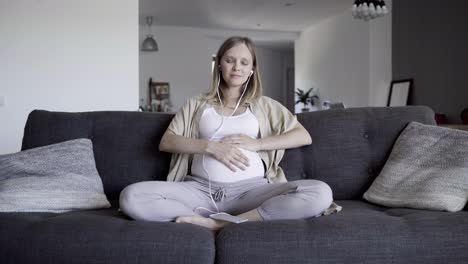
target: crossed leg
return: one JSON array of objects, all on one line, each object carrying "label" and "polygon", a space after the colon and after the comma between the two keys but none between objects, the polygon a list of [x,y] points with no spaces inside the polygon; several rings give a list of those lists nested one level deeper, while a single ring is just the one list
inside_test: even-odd
[{"label": "crossed leg", "polygon": [[[199,213],[196,209],[200,207],[208,208],[213,211],[215,210],[207,191],[196,182],[192,181],[182,182],[169,182],[150,181],[136,183],[126,187],[120,194],[120,207],[124,213],[136,220],[155,221],[174,221],[178,223],[189,223],[206,227],[213,230],[219,230],[229,222],[208,218],[206,213]],[[311,180],[302,180],[292,182],[267,184],[247,190],[238,197],[223,204],[225,211],[251,221],[256,221],[282,219],[299,219],[318,215],[326,209],[332,202],[332,193],[330,187],[321,181]]]}]

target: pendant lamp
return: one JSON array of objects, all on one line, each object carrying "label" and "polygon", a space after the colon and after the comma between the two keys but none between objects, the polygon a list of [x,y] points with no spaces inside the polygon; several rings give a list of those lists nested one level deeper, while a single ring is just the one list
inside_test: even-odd
[{"label": "pendant lamp", "polygon": [[354,18],[359,19],[366,21],[379,17],[386,15],[388,13],[388,9],[387,8],[384,0],[356,0],[353,5],[352,8],[352,14]]},{"label": "pendant lamp", "polygon": [[143,41],[141,49],[143,51],[157,51],[159,50],[158,45],[153,36],[151,33],[151,26],[153,22],[153,17],[151,16],[147,16],[146,18],[146,22],[148,26],[148,34],[145,40]]}]

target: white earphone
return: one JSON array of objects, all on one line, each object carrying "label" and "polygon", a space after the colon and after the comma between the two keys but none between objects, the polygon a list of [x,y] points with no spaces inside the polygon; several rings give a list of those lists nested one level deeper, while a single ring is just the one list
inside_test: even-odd
[{"label": "white earphone", "polygon": [[[224,124],[225,119],[227,118],[231,118],[237,110],[240,105],[240,103],[247,89],[248,84],[250,80],[250,78],[254,71],[252,70],[251,70],[247,80],[244,85],[244,88],[242,93],[239,99],[238,100],[235,108],[229,116],[224,116],[224,105],[222,99],[221,99],[219,90],[220,88],[220,79],[222,78],[218,73],[218,79],[216,87],[216,91],[219,101],[221,105],[221,120],[220,124],[213,134],[210,138],[209,141],[213,140],[218,133],[222,128]],[[210,198],[217,212],[214,212],[204,207],[200,206],[194,209],[195,213],[198,209],[203,209],[213,213],[220,213],[219,209],[211,194],[212,193],[211,189],[211,185],[210,174],[206,171],[205,166],[205,154],[203,154],[202,157],[202,167],[204,171],[208,177],[209,188]]]}]

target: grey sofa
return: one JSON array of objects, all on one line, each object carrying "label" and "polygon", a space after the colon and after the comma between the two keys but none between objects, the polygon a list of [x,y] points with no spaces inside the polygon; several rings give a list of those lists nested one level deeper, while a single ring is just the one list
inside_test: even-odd
[{"label": "grey sofa", "polygon": [[159,152],[158,145],[161,137],[173,116],[169,114],[130,112],[97,112],[75,113],[53,112],[36,110],[29,115],[24,132],[22,150],[78,138],[92,139],[97,168],[102,179],[106,195],[113,205],[110,209],[69,212],[60,214],[44,213],[0,213],[0,263],[224,263],[461,263],[468,263],[468,211],[452,213],[402,208],[387,208],[366,202],[361,198],[383,166],[398,135],[411,120],[434,125],[434,113],[428,107],[412,106],[389,108],[352,108],[299,114],[298,118],[313,137],[313,145],[287,150],[281,165],[289,180],[318,179],[327,182],[333,190],[335,201],[344,208],[340,213],[311,219],[243,223],[226,227],[216,235],[205,228],[186,224],[133,221],[118,212],[118,195],[124,187],[134,182],[150,180],[165,180],[170,160],[170,154]]}]

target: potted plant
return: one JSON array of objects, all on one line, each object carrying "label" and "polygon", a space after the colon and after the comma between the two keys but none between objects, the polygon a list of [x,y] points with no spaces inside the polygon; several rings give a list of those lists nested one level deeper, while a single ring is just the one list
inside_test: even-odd
[{"label": "potted plant", "polygon": [[302,103],[303,103],[302,113],[303,112],[308,112],[309,110],[309,102],[311,106],[314,106],[315,105],[315,101],[314,100],[320,98],[315,94],[311,95],[311,91],[312,92],[314,88],[311,88],[306,92],[299,88],[295,88],[297,89],[295,93],[296,94],[298,99],[295,104]]}]

